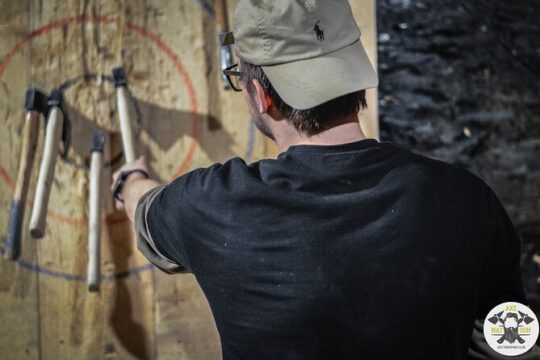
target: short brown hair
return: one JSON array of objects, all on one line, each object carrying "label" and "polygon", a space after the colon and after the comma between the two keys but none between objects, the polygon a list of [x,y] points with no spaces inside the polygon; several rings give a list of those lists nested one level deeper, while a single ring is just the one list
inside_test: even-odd
[{"label": "short brown hair", "polygon": [[287,104],[279,95],[275,90],[264,72],[261,66],[241,61],[240,64],[241,71],[240,80],[242,84],[247,90],[249,94],[253,94],[254,88],[252,82],[253,79],[257,79],[270,96],[278,111],[301,133],[311,136],[315,135],[335,125],[336,121],[346,116],[358,113],[362,109],[368,108],[365,97],[365,90],[362,90],[344,95],[336,98],[310,109],[302,110],[296,109]]}]

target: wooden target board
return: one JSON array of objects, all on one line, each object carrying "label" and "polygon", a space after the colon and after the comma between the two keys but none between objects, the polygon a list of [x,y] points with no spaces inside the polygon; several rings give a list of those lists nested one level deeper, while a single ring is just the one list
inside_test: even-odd
[{"label": "wooden target board", "polygon": [[[221,359],[219,338],[206,300],[192,275],[167,275],[153,268],[137,250],[131,228],[125,215],[113,210],[108,188],[111,171],[120,165],[121,148],[115,90],[110,78],[113,67],[123,66],[128,78],[131,119],[136,130],[137,153],[149,159],[154,176],[166,182],[192,169],[239,156],[249,162],[276,155],[278,150],[258,133],[250,122],[246,105],[240,94],[224,90],[220,76],[215,3],[206,0],[174,1],[153,1],[129,0],[122,2],[87,0],[15,2],[0,0],[3,10],[0,15],[0,235],[3,240],[20,157],[24,94],[28,86],[35,86],[48,92],[64,84],[65,110],[71,126],[71,146],[66,157],[58,160],[48,208],[46,236],[38,240],[30,238],[28,225],[43,142],[43,118],[23,227],[22,254],[18,262],[0,259],[0,343],[1,357],[12,359]],[[99,293],[88,293],[86,285],[89,180],[88,163],[92,131],[106,132],[105,168],[103,204],[104,210],[101,259],[102,283]],[[376,47],[373,1],[351,1],[362,31],[362,40],[375,64]],[[369,137],[376,137],[376,91],[369,91],[370,110],[364,114],[363,126]],[[233,13],[236,1],[228,1],[229,18]]]}]

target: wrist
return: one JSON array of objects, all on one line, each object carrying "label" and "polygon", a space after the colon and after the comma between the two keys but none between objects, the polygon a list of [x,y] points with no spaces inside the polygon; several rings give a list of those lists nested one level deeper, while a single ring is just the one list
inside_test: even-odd
[{"label": "wrist", "polygon": [[113,189],[113,197],[122,203],[124,200],[123,194],[127,184],[140,180],[149,178],[148,174],[145,170],[141,169],[132,169],[130,170],[122,171],[119,176]]},{"label": "wrist", "polygon": [[142,180],[148,179],[148,177],[139,172],[134,172],[129,175],[125,180],[120,192],[122,199],[126,199],[126,189],[135,182]]},{"label": "wrist", "polygon": [[124,183],[124,188],[130,183],[135,182],[133,181],[144,179],[148,179],[148,176],[146,176],[143,174],[139,172],[135,172],[128,175]]}]

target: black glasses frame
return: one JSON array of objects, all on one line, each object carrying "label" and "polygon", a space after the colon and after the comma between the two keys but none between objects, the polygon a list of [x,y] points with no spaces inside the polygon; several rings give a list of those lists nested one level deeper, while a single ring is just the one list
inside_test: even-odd
[{"label": "black glasses frame", "polygon": [[226,77],[229,83],[229,84],[234,91],[241,92],[243,88],[239,88],[234,85],[232,79],[231,81],[231,76],[236,76],[240,77],[240,76],[242,72],[238,71],[239,70],[234,70],[235,68],[237,69],[239,65],[240,64],[234,64],[222,70],[223,73]]}]

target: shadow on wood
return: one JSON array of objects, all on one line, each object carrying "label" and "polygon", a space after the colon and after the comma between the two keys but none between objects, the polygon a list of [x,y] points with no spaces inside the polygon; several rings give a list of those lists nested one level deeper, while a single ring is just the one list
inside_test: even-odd
[{"label": "shadow on wood", "polygon": [[[196,126],[199,145],[209,156],[213,160],[217,161],[227,154],[233,154],[232,146],[234,141],[231,135],[224,131],[219,132],[219,144],[212,142],[205,143],[203,139],[205,130],[203,125],[204,121],[218,121],[210,115],[193,113],[174,109],[165,108],[144,101],[136,100],[137,104],[130,111],[130,118],[134,125],[136,133],[137,153],[146,155],[149,161],[166,158],[172,155],[167,153],[187,136],[192,137]],[[91,143],[91,134],[97,130],[108,132],[117,132],[100,126],[97,122],[90,119],[67,102],[64,105],[64,110],[71,121],[71,148],[68,155],[67,161],[79,167],[86,167],[89,158]],[[176,165],[175,170],[181,165],[182,154],[175,153],[173,157],[164,162]],[[116,117],[115,111],[111,109],[111,117]],[[114,158],[119,154],[113,153],[110,158]],[[156,154],[156,146],[161,152]],[[106,155],[105,162],[109,160]],[[171,179],[159,179],[167,181]]]}]

